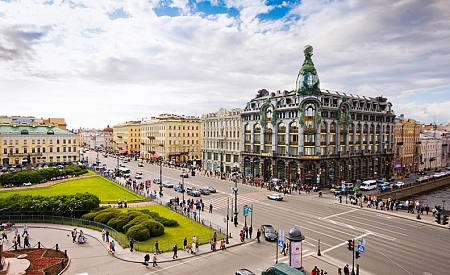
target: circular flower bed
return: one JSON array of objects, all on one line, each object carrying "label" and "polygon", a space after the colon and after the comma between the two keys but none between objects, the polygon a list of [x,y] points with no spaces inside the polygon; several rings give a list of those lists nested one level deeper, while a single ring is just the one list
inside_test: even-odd
[{"label": "circular flower bed", "polygon": [[[64,252],[45,248],[43,249],[23,249],[17,250],[3,251],[2,255],[6,258],[15,258],[20,255],[27,254],[27,258],[30,262],[30,267],[26,271],[28,275],[45,275],[45,271],[50,275],[56,275],[60,273],[68,264],[68,260],[69,259],[65,258]],[[62,265],[62,260],[64,260],[64,265]]]}]

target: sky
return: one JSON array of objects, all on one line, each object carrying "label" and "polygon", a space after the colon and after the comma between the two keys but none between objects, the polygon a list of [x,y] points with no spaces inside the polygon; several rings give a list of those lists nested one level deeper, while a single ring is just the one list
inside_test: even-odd
[{"label": "sky", "polygon": [[0,115],[13,116],[33,116],[39,118],[64,117],[69,129],[86,128],[102,128],[124,122],[154,117],[164,113],[200,117],[204,114],[216,112],[221,108],[243,108],[262,88],[272,92],[295,89],[295,81],[304,59],[303,48],[307,45],[314,46],[313,60],[319,76],[321,88],[357,95],[374,97],[384,96],[392,103],[395,113],[425,123],[447,124],[450,120],[450,6],[446,0],[289,0],[283,1],[265,0],[215,0],[211,1],[173,0],[72,0],[0,0],[0,111]]}]

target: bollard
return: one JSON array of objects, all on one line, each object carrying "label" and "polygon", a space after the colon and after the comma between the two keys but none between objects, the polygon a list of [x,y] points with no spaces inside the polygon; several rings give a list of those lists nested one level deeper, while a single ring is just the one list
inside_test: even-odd
[{"label": "bollard", "polygon": [[38,249],[42,248],[41,247],[41,244],[39,240],[38,245]]},{"label": "bollard", "polygon": [[14,245],[14,249],[17,250],[17,241]]},{"label": "bollard", "polygon": [[56,248],[55,248],[58,253],[59,250],[58,243],[57,245],[56,243]]},{"label": "bollard", "polygon": [[64,257],[67,258],[68,257],[67,254],[67,250],[65,250],[64,253]]},{"label": "bollard", "polygon": [[64,259],[62,259],[61,263],[61,267],[64,268]]}]

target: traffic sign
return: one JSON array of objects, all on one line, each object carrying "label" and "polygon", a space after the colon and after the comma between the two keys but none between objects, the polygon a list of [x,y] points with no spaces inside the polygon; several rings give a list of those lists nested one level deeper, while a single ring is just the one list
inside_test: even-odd
[{"label": "traffic sign", "polygon": [[279,239],[278,242],[278,247],[283,248],[284,248],[284,241],[281,239]]},{"label": "traffic sign", "polygon": [[357,249],[357,251],[363,254],[365,250],[365,246],[361,244],[358,244]]},{"label": "traffic sign", "polygon": [[247,207],[248,212],[252,212],[252,207]]}]

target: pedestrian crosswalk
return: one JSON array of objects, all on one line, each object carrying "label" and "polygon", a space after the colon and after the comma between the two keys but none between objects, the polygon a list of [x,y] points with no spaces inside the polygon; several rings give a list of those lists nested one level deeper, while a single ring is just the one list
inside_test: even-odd
[{"label": "pedestrian crosswalk", "polygon": [[[228,194],[218,194],[218,196],[214,197],[207,198],[203,197],[203,201],[207,207],[212,204],[214,209],[220,209],[227,208],[227,204],[231,210],[235,204],[234,200],[236,196]],[[273,193],[268,191],[261,191],[259,192],[248,193],[242,194],[238,194],[237,199],[237,205],[249,205],[256,202],[267,201],[267,195]]]}]

